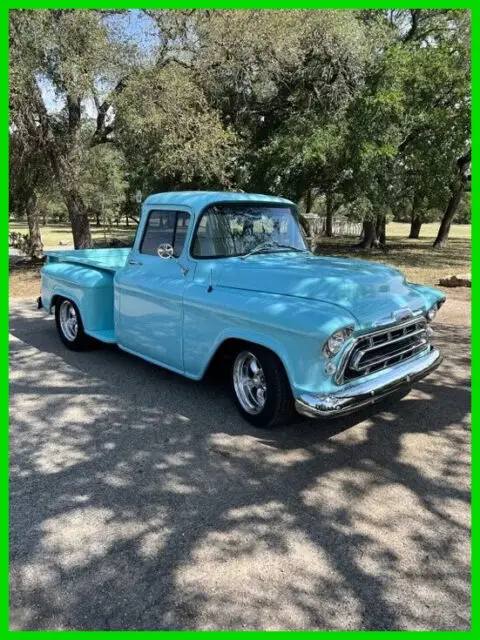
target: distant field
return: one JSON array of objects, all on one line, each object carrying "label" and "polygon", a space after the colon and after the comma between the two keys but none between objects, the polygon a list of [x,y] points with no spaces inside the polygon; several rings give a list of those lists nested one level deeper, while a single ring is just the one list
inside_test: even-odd
[{"label": "distant field", "polygon": [[[410,230],[410,225],[406,223],[393,222],[387,225],[387,242],[389,237],[393,238],[400,237],[408,238]],[[449,234],[449,238],[456,238],[471,239],[471,225],[463,224],[453,224]],[[440,224],[438,221],[434,223],[426,223],[422,225],[420,239],[426,238],[430,238],[434,239],[437,235]]]},{"label": "distant field", "polygon": [[[73,240],[70,225],[64,224],[48,225],[40,228],[42,240],[45,249],[52,249],[58,247],[59,243],[66,244],[72,244],[73,249]],[[132,224],[129,228],[124,225],[104,229],[101,227],[91,226],[92,237],[96,240],[100,241],[105,238],[117,238],[126,240],[136,232],[136,225]],[[25,234],[29,231],[24,223],[10,222],[9,230]]]},{"label": "distant field", "polygon": [[[387,250],[362,251],[355,248],[358,238],[322,238],[317,248],[317,253],[321,255],[331,255],[360,258],[389,264],[403,271],[410,281],[425,284],[438,285],[439,278],[448,275],[470,272],[471,230],[470,225],[452,225],[447,246],[440,250],[433,249],[432,244],[438,230],[439,223],[424,224],[422,229],[420,240],[408,240],[409,225],[405,223],[390,223],[387,227]],[[39,292],[39,274],[38,267],[23,266],[19,268],[13,268],[10,273],[10,297],[36,296]],[[41,228],[42,239],[46,250],[58,247],[60,243],[73,245],[70,228],[66,225],[52,225]],[[113,237],[126,240],[135,233],[135,226],[122,226],[104,230],[108,239]],[[103,240],[105,234],[103,228],[92,227],[92,234],[95,240]],[[26,233],[26,226],[19,223],[11,223],[9,230]]]}]

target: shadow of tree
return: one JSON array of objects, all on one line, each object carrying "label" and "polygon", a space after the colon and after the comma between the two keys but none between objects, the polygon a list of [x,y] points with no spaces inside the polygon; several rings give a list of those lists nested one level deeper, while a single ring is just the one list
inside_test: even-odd
[{"label": "shadow of tree", "polygon": [[66,351],[57,339],[53,324],[24,303],[15,305],[11,319],[10,559],[11,575],[11,629],[469,629],[469,333],[467,327],[437,325],[437,337],[446,354],[445,365],[407,396],[387,401],[352,417],[323,424],[305,420],[276,431],[254,430],[236,415],[224,380],[213,377],[197,384],[111,348],[76,354]]}]

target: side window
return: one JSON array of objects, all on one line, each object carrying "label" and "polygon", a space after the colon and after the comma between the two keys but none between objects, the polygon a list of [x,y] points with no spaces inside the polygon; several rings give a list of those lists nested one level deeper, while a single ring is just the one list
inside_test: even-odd
[{"label": "side window", "polygon": [[174,254],[177,258],[182,251],[184,245],[190,217],[188,213],[183,212],[154,210],[150,212],[140,247],[140,253],[157,256],[157,249],[160,244],[171,244],[174,249]]}]

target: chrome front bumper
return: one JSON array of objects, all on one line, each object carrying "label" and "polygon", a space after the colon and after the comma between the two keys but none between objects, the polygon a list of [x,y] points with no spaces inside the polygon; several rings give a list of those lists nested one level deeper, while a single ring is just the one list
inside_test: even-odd
[{"label": "chrome front bumper", "polygon": [[363,382],[343,386],[337,391],[327,395],[303,394],[295,399],[295,407],[300,414],[310,417],[335,417],[347,414],[374,403],[388,395],[404,388],[408,388],[411,384],[423,378],[439,366],[443,359],[438,349],[432,348],[428,353],[413,360],[396,366],[384,374]]}]

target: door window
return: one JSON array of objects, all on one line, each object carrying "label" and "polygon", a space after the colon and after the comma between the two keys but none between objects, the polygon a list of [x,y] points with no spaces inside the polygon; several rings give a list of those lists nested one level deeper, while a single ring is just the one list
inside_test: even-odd
[{"label": "door window", "polygon": [[179,256],[183,250],[189,223],[190,215],[184,212],[156,210],[152,210],[149,215],[140,247],[140,253],[158,256],[157,251],[159,245],[164,244],[169,244],[173,246],[175,258]]}]

